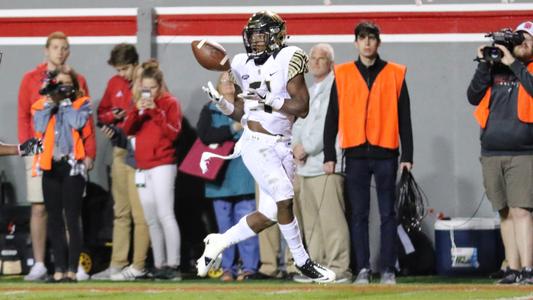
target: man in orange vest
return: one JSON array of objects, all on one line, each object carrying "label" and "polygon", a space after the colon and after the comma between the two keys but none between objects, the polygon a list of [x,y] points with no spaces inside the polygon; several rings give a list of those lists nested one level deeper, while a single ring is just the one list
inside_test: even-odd
[{"label": "man in orange vest", "polygon": [[533,284],[533,218],[531,213],[533,209],[533,71],[533,22],[523,22],[514,31],[524,38],[521,43],[507,47],[498,44],[494,45],[501,51],[501,59],[498,63],[485,60],[483,53],[484,45],[478,48],[477,55],[479,63],[468,88],[467,94],[469,103],[477,106],[474,115],[481,128],[481,161],[484,184],[487,196],[495,210],[498,210],[501,220],[501,233],[504,246],[506,259],[509,265],[502,279],[497,283],[512,284],[517,282]]},{"label": "man in orange vest", "polygon": [[351,248],[356,262],[354,271],[358,273],[355,284],[368,284],[371,279],[368,226],[369,222],[371,176],[374,175],[381,221],[381,241],[380,258],[381,284],[396,284],[395,275],[397,228],[395,209],[395,185],[398,167],[399,146],[401,141],[400,169],[411,169],[413,158],[413,143],[410,113],[410,101],[405,80],[406,66],[382,60],[378,53],[380,42],[380,30],[374,23],[362,22],[355,27],[355,45],[359,52],[359,59],[335,66],[335,83],[332,87],[324,132],[324,169],[327,174],[334,174],[336,162],[335,142],[338,133],[339,142],[344,152],[346,167],[345,183],[347,196],[351,207],[349,222],[351,229]]}]

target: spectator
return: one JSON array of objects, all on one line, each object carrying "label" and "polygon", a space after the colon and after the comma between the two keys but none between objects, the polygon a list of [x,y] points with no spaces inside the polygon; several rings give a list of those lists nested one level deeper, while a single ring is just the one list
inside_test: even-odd
[{"label": "spectator", "polygon": [[502,279],[497,283],[510,284],[520,282],[526,284],[533,284],[533,218],[531,212],[533,208],[532,178],[533,170],[533,106],[533,22],[524,22],[514,30],[524,36],[524,41],[510,49],[498,44],[493,45],[501,51],[502,56],[500,61],[487,60],[483,55],[484,45],[478,48],[477,55],[479,63],[468,88],[467,94],[469,103],[477,106],[474,114],[481,128],[480,140],[481,144],[481,161],[484,187],[494,209],[498,211],[501,219],[501,233],[508,267]]},{"label": "spectator", "polygon": [[[127,44],[117,44],[111,52],[108,64],[116,69],[117,74],[110,79],[98,108],[98,121],[105,126],[101,129],[112,141],[119,140],[126,141],[123,145],[115,144],[113,148],[113,159],[111,171],[112,182],[111,189],[114,201],[113,245],[110,266],[106,270],[94,275],[92,279],[132,280],[146,275],[145,262],[150,242],[148,230],[143,211],[135,184],[135,169],[126,163],[127,151],[127,139],[120,128],[128,111],[134,109],[132,90],[133,77],[138,65],[138,55],[134,46]],[[132,235],[133,237],[133,249],[131,266],[128,260]]]},{"label": "spectator", "polygon": [[[219,174],[217,182],[206,182],[205,197],[213,200],[213,205],[218,226],[220,232],[224,232],[234,225],[242,218],[256,209],[254,191],[255,193],[254,181],[251,175],[244,165],[240,157],[230,161],[223,171],[223,175]],[[259,251],[258,238],[254,237],[227,248],[222,254],[222,265],[223,273],[221,280],[226,282],[233,281],[236,276],[241,281],[254,276],[256,274],[259,262]],[[210,100],[202,109],[197,126],[198,136],[205,145],[229,141],[237,141],[242,134],[243,128],[240,123],[233,120],[219,111]],[[235,92],[233,81],[231,81],[229,73],[223,72],[219,78],[217,89],[228,101],[233,101]],[[242,272],[238,276],[237,248],[242,264]]]},{"label": "spectator", "polygon": [[[315,82],[310,89],[310,109],[307,117],[296,121],[293,128],[293,152],[297,165],[295,185],[300,185],[296,190],[295,196],[301,209],[303,234],[311,259],[327,267],[336,273],[336,283],[343,283],[351,280],[351,274],[349,270],[350,260],[350,247],[348,227],[345,216],[345,205],[343,191],[344,178],[341,174],[341,164],[337,164],[333,174],[325,174],[323,167],[324,156],[323,149],[323,135],[318,133],[323,132],[327,108],[329,103],[329,97],[334,78],[333,70],[334,60],[334,51],[330,44],[317,44],[310,49],[309,69]],[[341,160],[342,154],[337,142],[335,146],[337,162]],[[300,282],[312,282],[309,278],[302,276],[295,276],[294,280]]]},{"label": "spectator", "polygon": [[340,145],[346,158],[346,190],[351,209],[349,224],[351,231],[351,249],[355,255],[357,272],[356,284],[368,284],[371,278],[369,240],[370,181],[373,174],[376,186],[381,223],[380,234],[381,245],[380,250],[381,284],[396,284],[395,275],[397,228],[395,209],[395,185],[398,167],[399,146],[401,141],[400,169],[412,169],[413,148],[409,98],[405,77],[406,67],[395,63],[382,60],[378,53],[380,42],[380,30],[374,23],[362,22],[355,27],[355,43],[360,59],[335,66],[335,83],[331,90],[330,103],[328,108],[324,130],[324,166],[326,174],[333,174],[337,163],[335,145],[338,132]]},{"label": "spectator", "polygon": [[[48,36],[44,50],[46,61],[24,75],[20,85],[18,99],[18,129],[19,143],[22,143],[35,135],[34,130],[34,125],[31,112],[31,106],[42,97],[39,93],[48,72],[58,70],[68,70],[70,66],[66,65],[66,61],[70,53],[69,43],[66,35],[61,32],[53,32]],[[41,280],[45,278],[47,274],[47,270],[44,264],[46,241],[46,231],[47,218],[42,191],[42,177],[39,175],[33,177],[31,172],[33,157],[25,157],[26,173],[27,200],[32,204],[31,212],[30,227],[33,252],[35,263],[29,273],[24,279],[30,281]],[[84,141],[87,154],[85,159],[90,170],[96,154],[96,140],[94,134]],[[78,74],[77,80],[80,85],[80,91],[89,97],[89,90],[85,79],[82,75]],[[86,275],[80,268],[80,276],[86,277]],[[92,119],[88,119],[92,126]]]},{"label": "spectator", "polygon": [[81,215],[82,198],[87,176],[88,164],[86,159],[87,153],[84,141],[95,134],[89,120],[91,116],[90,100],[81,93],[77,75],[71,68],[69,71],[61,71],[52,73],[49,83],[40,91],[47,96],[32,104],[32,110],[35,127],[36,136],[43,139],[43,153],[34,156],[33,173],[43,173],[43,191],[44,201],[48,215],[48,229],[50,236],[54,237],[51,241],[54,258],[55,270],[50,282],[75,282],[82,242]]},{"label": "spectator", "polygon": [[129,112],[125,120],[123,128],[126,134],[135,136],[135,158],[137,165],[136,182],[146,221],[148,225],[156,270],[154,277],[162,279],[181,280],[180,267],[180,244],[181,240],[179,228],[174,213],[174,184],[177,171],[174,143],[180,133],[182,116],[180,105],[176,98],[167,91],[162,72],[157,62],[150,61],[143,64],[140,85],[135,94],[140,93],[140,97],[136,98],[136,107]]}]

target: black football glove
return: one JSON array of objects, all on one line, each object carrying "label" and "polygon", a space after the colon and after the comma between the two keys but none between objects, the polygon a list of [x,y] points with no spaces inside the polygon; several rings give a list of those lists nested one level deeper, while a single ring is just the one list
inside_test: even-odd
[{"label": "black football glove", "polygon": [[20,156],[25,156],[38,154],[42,152],[43,150],[42,140],[35,138],[30,138],[23,143],[18,145],[18,151]]}]

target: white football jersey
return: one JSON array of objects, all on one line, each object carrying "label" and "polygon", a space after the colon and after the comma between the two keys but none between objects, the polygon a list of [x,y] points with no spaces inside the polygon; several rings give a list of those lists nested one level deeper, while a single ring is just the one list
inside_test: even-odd
[{"label": "white football jersey", "polygon": [[[259,88],[263,80],[267,87],[272,94],[286,99],[290,98],[287,88],[287,84],[294,76],[307,72],[307,66],[308,58],[304,51],[297,47],[293,46],[288,46],[281,49],[275,56],[271,55],[262,66],[256,66],[253,59],[249,59],[247,53],[242,53],[235,56],[232,61],[231,66],[232,74],[236,84],[240,86],[243,91],[253,88]],[[295,119],[293,115],[287,114],[274,110],[270,107],[266,107],[256,101],[245,101],[244,106],[244,115],[241,122],[245,125],[249,120],[258,122],[269,132],[276,135],[291,136],[292,125]]]}]

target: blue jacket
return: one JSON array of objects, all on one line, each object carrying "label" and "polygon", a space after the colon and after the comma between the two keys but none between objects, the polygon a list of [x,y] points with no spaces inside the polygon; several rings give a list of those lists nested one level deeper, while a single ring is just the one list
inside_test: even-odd
[{"label": "blue jacket", "polygon": [[[206,183],[205,194],[206,198],[223,198],[255,194],[255,181],[245,166],[241,158],[238,158],[228,161],[221,171],[225,173],[219,175],[216,181]],[[237,141],[242,134],[242,130],[235,132],[232,128],[233,120],[219,111],[213,103],[208,103],[202,109],[197,126],[197,130],[198,136],[203,143],[207,145],[215,143],[221,143],[230,140]]]}]

